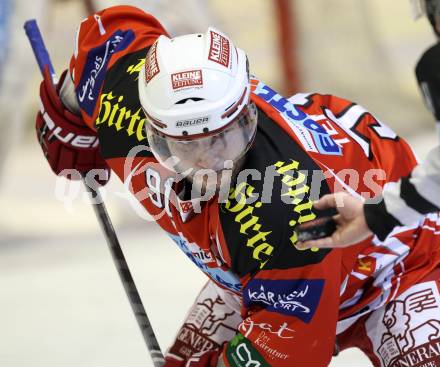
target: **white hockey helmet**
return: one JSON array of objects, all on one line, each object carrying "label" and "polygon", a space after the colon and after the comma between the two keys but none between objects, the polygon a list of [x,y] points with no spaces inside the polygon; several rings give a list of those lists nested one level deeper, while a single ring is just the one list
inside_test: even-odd
[{"label": "white hockey helmet", "polygon": [[165,36],[160,36],[147,53],[145,64],[139,75],[139,98],[146,117],[146,125],[148,141],[155,156],[161,163],[165,163],[172,156],[177,156],[180,160],[184,159],[187,163],[179,169],[193,168],[210,168],[216,170],[221,169],[224,161],[229,160],[235,161],[246,153],[255,135],[257,118],[256,107],[250,100],[250,89],[248,65],[246,54],[234,45],[228,37],[214,28],[209,28],[205,34],[190,34],[170,39]]},{"label": "white hockey helmet", "polygon": [[425,0],[409,0],[410,2],[412,15],[414,20],[418,19],[426,13],[426,5]]},{"label": "white hockey helmet", "polygon": [[427,17],[431,24],[435,33],[440,37],[440,0],[410,0],[412,11],[413,19],[417,19],[423,16]]}]

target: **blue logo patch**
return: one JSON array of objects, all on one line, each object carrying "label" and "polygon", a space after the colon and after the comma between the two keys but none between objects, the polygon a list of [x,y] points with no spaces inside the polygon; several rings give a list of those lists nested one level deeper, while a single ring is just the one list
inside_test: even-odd
[{"label": "blue logo patch", "polygon": [[319,303],[324,285],[324,280],[309,280],[305,279],[293,280],[275,280],[257,279],[253,278],[247,285],[244,290],[243,299],[246,307],[258,305],[263,307],[268,311],[274,312],[297,317],[306,323],[310,322],[314,314]]},{"label": "blue logo patch", "polygon": [[96,104],[96,99],[102,86],[107,68],[108,63],[112,54],[126,49],[128,46],[135,38],[134,34],[131,30],[123,32],[119,30],[112,34],[110,38],[105,42],[89,51],[86,62],[80,82],[76,90],[76,92],[80,107],[91,117]]},{"label": "blue logo patch", "polygon": [[263,83],[259,82],[254,93],[256,95],[260,97],[267,102],[279,112],[280,114],[288,123],[293,124],[307,130],[313,137],[317,149],[321,154],[332,155],[342,155],[342,150],[331,137],[327,131],[319,124],[308,117],[308,115],[299,109],[291,102]]},{"label": "blue logo patch", "polygon": [[231,290],[235,292],[241,292],[242,286],[238,278],[232,271],[228,270],[224,270],[220,268],[211,268],[207,266],[206,262],[213,262],[209,255],[208,255],[196,245],[193,245],[194,249],[193,252],[185,240],[178,236],[168,233],[170,237],[174,240],[179,247],[190,259],[194,264],[213,280],[221,285],[226,288]]}]

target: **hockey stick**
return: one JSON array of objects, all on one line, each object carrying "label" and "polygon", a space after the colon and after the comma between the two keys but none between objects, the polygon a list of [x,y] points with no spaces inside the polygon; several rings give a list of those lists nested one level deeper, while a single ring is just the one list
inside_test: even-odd
[{"label": "hockey stick", "polygon": [[[155,367],[162,367],[164,363],[164,358],[139,294],[131,274],[114,229],[98,189],[95,189],[86,183],[85,177],[83,181],[87,190],[96,201],[93,205],[94,210],[101,228],[103,232],[121,281],[128,298],[131,306]],[[52,82],[56,84],[57,78],[38,26],[35,20],[27,20],[24,25],[27,36],[30,42],[41,72],[48,66],[52,78]]]},{"label": "hockey stick", "polygon": [[88,16],[94,14],[96,12],[96,8],[93,0],[84,0],[84,3],[86,10],[88,14],[87,14]]}]

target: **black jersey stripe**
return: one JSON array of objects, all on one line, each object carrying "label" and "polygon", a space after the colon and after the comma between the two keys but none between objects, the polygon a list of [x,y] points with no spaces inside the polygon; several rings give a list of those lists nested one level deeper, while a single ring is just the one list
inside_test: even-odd
[{"label": "black jersey stripe", "polygon": [[383,199],[377,204],[377,198],[372,198],[374,199],[367,200],[364,205],[364,213],[367,225],[372,232],[382,241],[386,238],[388,234],[392,231],[394,227],[403,225],[392,215],[388,211],[385,202]]},{"label": "black jersey stripe", "polygon": [[401,186],[400,197],[405,201],[406,205],[413,209],[422,214],[426,214],[432,212],[439,211],[439,208],[421,195],[419,193],[416,186],[410,181],[411,176],[408,176],[401,179]]}]

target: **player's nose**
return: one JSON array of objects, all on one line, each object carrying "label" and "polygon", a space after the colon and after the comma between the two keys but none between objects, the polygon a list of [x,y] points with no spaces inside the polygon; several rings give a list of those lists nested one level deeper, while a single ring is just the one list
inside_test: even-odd
[{"label": "player's nose", "polygon": [[213,156],[210,154],[203,154],[203,153],[199,155],[197,163],[198,166],[204,169],[211,169],[215,171],[221,170],[222,166],[222,160],[221,158],[217,156]]}]

